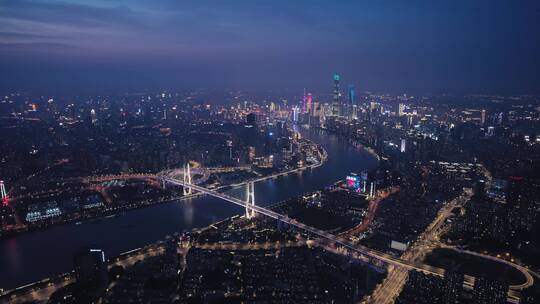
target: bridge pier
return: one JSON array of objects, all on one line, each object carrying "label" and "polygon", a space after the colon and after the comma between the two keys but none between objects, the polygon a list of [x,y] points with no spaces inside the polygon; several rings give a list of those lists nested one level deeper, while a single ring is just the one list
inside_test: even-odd
[{"label": "bridge pier", "polygon": [[6,205],[7,205],[8,198],[7,195],[5,186],[4,181],[0,180],[0,192],[1,198],[0,203]]},{"label": "bridge pier", "polygon": [[190,187],[186,187],[187,184],[191,184],[192,183],[190,171],[190,166],[189,162],[183,166],[183,195],[190,195],[192,194],[192,190]]},{"label": "bridge pier", "polygon": [[248,219],[252,218],[256,215],[255,210],[251,209],[250,206],[255,206],[255,199],[254,182],[248,182],[246,186],[246,199],[245,203],[246,207],[246,218],[248,218]]}]

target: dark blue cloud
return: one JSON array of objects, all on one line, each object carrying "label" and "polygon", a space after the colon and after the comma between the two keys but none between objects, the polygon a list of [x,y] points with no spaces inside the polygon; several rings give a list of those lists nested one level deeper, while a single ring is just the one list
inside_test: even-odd
[{"label": "dark blue cloud", "polygon": [[2,10],[0,10],[0,18],[5,19],[15,19],[23,21],[28,21],[46,23],[93,27],[100,26],[105,26],[109,24],[118,24],[135,25],[140,24],[127,6],[102,7],[98,7],[87,4],[83,4],[64,2],[47,1],[13,0],[4,0],[2,3]]},{"label": "dark blue cloud", "polygon": [[[343,73],[343,78],[363,89],[396,91],[410,89],[455,91],[532,92],[540,89],[539,5],[537,1],[318,1],[253,1],[231,0],[216,1],[194,0],[178,1],[78,0],[0,0],[0,65],[0,89],[45,89],[49,86],[94,89],[106,82],[107,87],[122,89],[169,87],[276,87],[325,89],[332,71]],[[40,75],[44,70],[49,74],[46,81]],[[77,73],[83,73],[85,77],[73,77]]]}]

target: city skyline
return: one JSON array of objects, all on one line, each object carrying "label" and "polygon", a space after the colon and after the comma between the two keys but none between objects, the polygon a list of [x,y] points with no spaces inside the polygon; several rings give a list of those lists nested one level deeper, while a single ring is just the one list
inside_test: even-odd
[{"label": "city skyline", "polygon": [[246,304],[538,304],[540,300],[540,1],[371,1],[161,0],[0,0],[0,303],[21,304],[143,304]]}]

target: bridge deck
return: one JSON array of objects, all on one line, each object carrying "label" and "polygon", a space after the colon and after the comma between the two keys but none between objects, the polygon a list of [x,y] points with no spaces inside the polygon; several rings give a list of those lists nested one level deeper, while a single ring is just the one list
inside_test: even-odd
[{"label": "bridge deck", "polygon": [[[422,272],[426,274],[433,275],[440,277],[444,277],[445,271],[444,269],[421,263],[415,263],[403,260],[397,257],[359,245],[355,245],[342,238],[322,230],[306,225],[284,215],[260,206],[248,204],[240,199],[199,186],[191,184],[185,184],[181,181],[168,177],[161,177],[167,182],[184,187],[184,186],[203,193],[216,197],[275,219],[329,241],[342,247],[343,249],[348,250],[350,255],[355,255],[360,258],[367,258],[410,270],[414,270]],[[530,273],[527,277],[527,282],[523,284],[509,286],[513,290],[521,290],[532,285]],[[521,266],[510,263],[522,271]]]},{"label": "bridge deck", "polygon": [[[243,201],[237,198],[229,196],[225,194],[196,185],[186,183],[185,186],[197,191],[219,198],[245,208],[251,209],[257,213],[270,217],[327,240],[355,253],[386,263],[400,267],[417,270],[431,275],[444,276],[444,269],[442,269],[422,264],[418,265],[401,260],[391,255],[367,248],[363,246],[355,245],[345,240],[325,231],[306,225],[284,215],[260,206],[254,205],[248,205]],[[177,180],[172,178],[164,177],[165,181],[175,185],[184,186],[183,181]]]}]

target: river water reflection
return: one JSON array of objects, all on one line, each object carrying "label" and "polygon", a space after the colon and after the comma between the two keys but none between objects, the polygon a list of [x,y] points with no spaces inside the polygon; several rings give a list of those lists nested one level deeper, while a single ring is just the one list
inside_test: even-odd
[{"label": "river water reflection", "polygon": [[[198,227],[203,227],[220,220],[244,212],[240,207],[212,197],[205,196],[186,201],[171,202],[128,212],[121,216],[78,225],[70,224],[58,226],[42,231],[25,234],[10,239],[0,240],[0,288],[9,289],[72,270],[72,253],[81,247],[90,245],[105,249],[106,254],[111,256],[140,247],[164,238],[164,236]],[[320,167],[304,171],[298,174],[291,174],[274,179],[262,181],[255,184],[255,201],[262,207],[306,192],[318,190],[344,177],[350,172],[374,169],[377,163],[376,159],[365,150],[353,147],[345,140],[325,131],[312,129],[302,131],[303,136],[320,144],[328,151],[328,160]],[[226,192],[243,199],[245,188],[236,188]]]}]

